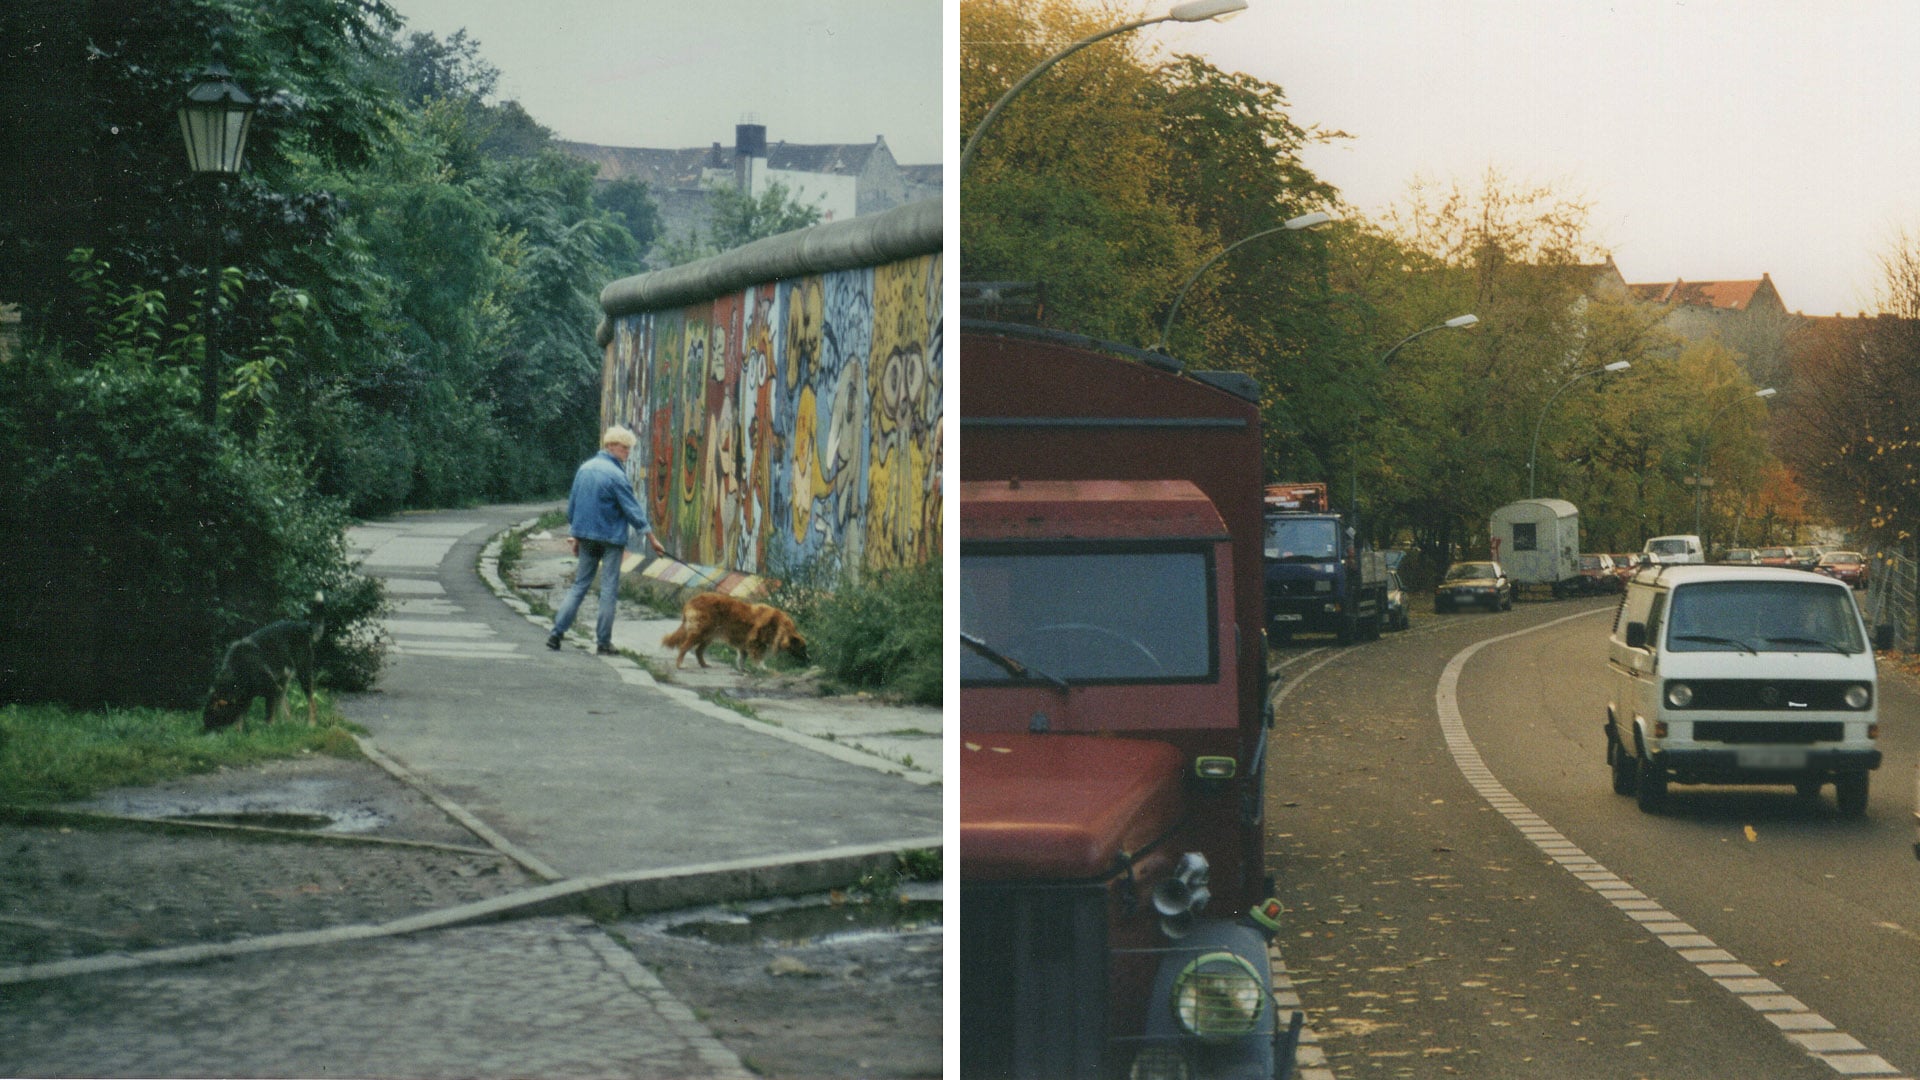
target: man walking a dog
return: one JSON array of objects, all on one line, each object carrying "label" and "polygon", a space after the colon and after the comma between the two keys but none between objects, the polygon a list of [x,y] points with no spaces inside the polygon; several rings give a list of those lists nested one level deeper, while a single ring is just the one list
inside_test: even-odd
[{"label": "man walking a dog", "polygon": [[618,603],[618,586],[629,527],[643,535],[656,553],[664,556],[668,553],[651,530],[625,471],[625,464],[637,440],[634,433],[622,425],[607,428],[601,439],[602,450],[579,467],[573,482],[568,508],[572,549],[579,558],[575,580],[557,615],[546,647],[560,650],[564,635],[571,626],[597,572],[601,580],[596,628],[596,653],[603,655],[614,654],[611,635]]}]

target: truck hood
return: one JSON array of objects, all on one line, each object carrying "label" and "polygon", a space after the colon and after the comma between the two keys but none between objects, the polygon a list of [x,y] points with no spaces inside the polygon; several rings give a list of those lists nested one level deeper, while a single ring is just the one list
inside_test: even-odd
[{"label": "truck hood", "polygon": [[1150,740],[1066,735],[964,733],[961,740],[961,859],[963,880],[1088,880],[1109,876],[1123,861],[1170,831],[1182,815],[1184,756],[1171,744]]}]

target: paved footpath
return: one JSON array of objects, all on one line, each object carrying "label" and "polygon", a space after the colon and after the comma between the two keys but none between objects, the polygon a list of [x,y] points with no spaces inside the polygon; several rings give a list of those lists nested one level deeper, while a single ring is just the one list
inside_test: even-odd
[{"label": "paved footpath", "polygon": [[501,507],[406,516],[353,530],[367,571],[385,578],[399,607],[388,626],[397,647],[376,691],[342,699],[341,711],[368,730],[370,752],[549,885],[521,894],[394,921],[143,954],[106,954],[30,970],[0,968],[0,1076],[750,1077],[750,1073],[632,954],[586,917],[532,902],[591,888],[627,897],[627,905],[718,900],[728,888],[776,889],[857,853],[937,844],[941,786],[750,723],[727,722],[686,692],[660,687],[632,661],[544,649],[544,630],[500,600],[476,572],[486,542],[540,507]]}]

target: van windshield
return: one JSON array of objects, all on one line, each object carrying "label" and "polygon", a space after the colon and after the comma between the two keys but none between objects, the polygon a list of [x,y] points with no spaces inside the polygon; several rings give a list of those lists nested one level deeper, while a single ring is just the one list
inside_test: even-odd
[{"label": "van windshield", "polygon": [[1662,555],[1685,555],[1689,549],[1686,541],[1677,539],[1670,540],[1652,540],[1647,545],[1648,553]]},{"label": "van windshield", "polygon": [[[1196,550],[1106,551],[962,551],[961,630],[992,650],[1039,674],[1076,684],[1093,681],[1190,681],[1212,678],[1217,663],[1212,618],[1213,567],[1206,552]],[[961,652],[962,681],[1021,681],[1024,675],[973,651]]]},{"label": "van windshield", "polygon": [[1813,583],[1731,581],[1693,583],[1674,588],[1667,618],[1667,649],[1676,652],[1706,651],[1779,652],[1821,651],[1856,655],[1867,648],[1850,590]]},{"label": "van windshield", "polygon": [[1283,517],[1271,517],[1266,520],[1266,536],[1263,553],[1267,559],[1282,561],[1325,562],[1337,559],[1339,522],[1329,518],[1292,519]]}]

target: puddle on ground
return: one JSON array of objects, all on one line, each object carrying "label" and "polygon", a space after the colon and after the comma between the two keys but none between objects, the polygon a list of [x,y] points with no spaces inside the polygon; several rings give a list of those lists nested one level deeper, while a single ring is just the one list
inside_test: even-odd
[{"label": "puddle on ground", "polygon": [[296,778],[275,788],[216,794],[192,790],[190,783],[179,788],[145,789],[107,793],[83,803],[69,804],[70,808],[92,810],[129,817],[215,823],[312,832],[353,834],[370,832],[392,823],[392,816],[367,802],[344,796],[340,786],[326,779]]},{"label": "puddle on ground", "polygon": [[238,825],[287,830],[310,831],[324,831],[335,824],[335,819],[329,814],[278,812],[195,812],[168,815],[168,820]]},{"label": "puddle on ground", "polygon": [[942,907],[938,885],[907,885],[897,896],[879,899],[845,899],[838,902],[827,896],[771,900],[687,910],[645,920],[646,929],[678,938],[692,938],[723,946],[837,944],[876,938],[940,932]]},{"label": "puddle on ground", "polygon": [[901,902],[884,902],[819,905],[724,919],[682,923],[667,927],[666,932],[675,936],[697,937],[724,945],[830,943],[851,937],[867,937],[935,930],[940,927],[941,905],[936,901]]}]

